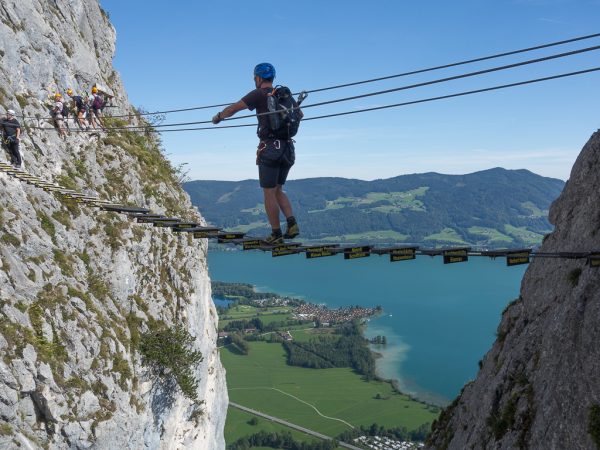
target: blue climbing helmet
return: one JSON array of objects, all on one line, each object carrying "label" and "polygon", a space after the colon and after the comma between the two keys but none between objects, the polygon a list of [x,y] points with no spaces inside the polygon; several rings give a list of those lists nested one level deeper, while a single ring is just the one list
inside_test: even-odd
[{"label": "blue climbing helmet", "polygon": [[274,66],[269,63],[259,63],[254,69],[254,75],[264,79],[274,79],[276,75],[276,72]]}]

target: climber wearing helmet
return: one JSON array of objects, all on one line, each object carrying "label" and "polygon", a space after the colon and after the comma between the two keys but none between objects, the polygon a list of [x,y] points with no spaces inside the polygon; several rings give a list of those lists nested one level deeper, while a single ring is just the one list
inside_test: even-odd
[{"label": "climber wearing helmet", "polygon": [[10,154],[11,164],[16,168],[20,168],[22,162],[19,147],[21,128],[19,123],[15,117],[15,111],[9,109],[7,112],[6,117],[1,123],[1,128],[4,139],[5,142]]},{"label": "climber wearing helmet", "polygon": [[[290,169],[293,163],[286,158],[281,158],[275,161],[265,161],[264,149],[275,149],[283,155],[290,150],[293,151],[293,143],[289,140],[273,139],[270,131],[269,116],[259,114],[268,112],[268,99],[273,90],[273,83],[276,73],[275,68],[270,63],[260,63],[254,69],[254,79],[255,89],[250,92],[237,102],[228,106],[213,117],[212,122],[216,124],[242,110],[256,110],[258,122],[258,136],[260,141],[257,153],[257,163],[259,171],[259,181],[264,194],[265,211],[272,229],[271,234],[263,240],[270,245],[283,243],[284,238],[291,239],[299,235],[299,228],[293,213],[291,203],[282,188],[287,178]],[[285,215],[287,222],[286,234],[282,234],[280,222],[280,210]]]},{"label": "climber wearing helmet", "polygon": [[90,119],[92,126],[96,127],[97,123],[103,130],[105,128],[101,119],[101,112],[104,105],[104,100],[97,87],[93,86],[91,90],[92,95],[88,99],[90,110]]},{"label": "climber wearing helmet", "polygon": [[68,89],[67,94],[71,97],[73,106],[77,113],[77,122],[80,128],[85,130],[90,129],[86,119],[87,107],[83,98],[79,95],[75,95],[73,89]]},{"label": "climber wearing helmet", "polygon": [[60,138],[66,138],[66,130],[64,124],[64,113],[65,105],[63,102],[62,95],[59,93],[54,93],[54,104],[52,110],[52,116],[54,120],[55,124],[59,131]]}]

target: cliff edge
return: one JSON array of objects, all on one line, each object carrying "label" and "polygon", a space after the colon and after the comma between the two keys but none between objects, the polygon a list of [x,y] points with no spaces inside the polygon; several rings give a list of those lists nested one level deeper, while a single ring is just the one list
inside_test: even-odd
[{"label": "cliff edge", "polygon": [[[434,426],[428,444],[429,449],[548,449],[591,450],[600,447],[600,325],[600,269],[586,265],[585,260],[539,258],[532,262],[523,279],[519,298],[511,303],[504,311],[495,342],[480,364],[480,370],[475,380],[465,386],[458,398],[442,414]],[[550,221],[556,229],[544,239],[540,252],[586,252],[600,249],[600,132],[595,132],[587,143],[575,163],[565,188],[550,210]]]},{"label": "cliff edge", "polygon": [[[217,317],[212,301],[206,261],[206,242],[147,224],[138,224],[125,215],[100,211],[0,174],[0,448],[97,449],[134,449],[225,448],[223,432],[228,400],[224,372],[216,349]],[[179,175],[162,154],[160,143],[153,135],[128,131],[88,133],[71,132],[63,141],[48,118],[48,98],[71,87],[77,93],[87,92],[97,82],[114,93],[112,116],[131,115],[107,120],[109,125],[124,125],[142,121],[129,104],[119,76],[112,66],[116,32],[96,0],[8,0],[0,3],[0,110],[15,109],[23,129],[21,148],[26,171],[64,186],[117,202],[147,207],[154,211],[204,223],[180,185]],[[158,374],[144,359],[139,349],[145,335],[162,330],[182,330],[192,336],[191,349],[202,354],[202,361],[192,367],[194,395],[183,395],[167,368]],[[9,160],[4,149],[0,159]],[[70,130],[78,129],[71,119]]]}]

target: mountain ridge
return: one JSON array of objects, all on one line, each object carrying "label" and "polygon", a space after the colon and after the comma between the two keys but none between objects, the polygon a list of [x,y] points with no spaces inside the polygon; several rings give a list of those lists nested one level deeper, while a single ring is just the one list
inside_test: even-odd
[{"label": "mountain ridge", "polygon": [[[291,180],[285,185],[303,232],[302,239],[321,240],[423,243],[432,245],[465,244],[489,247],[537,245],[552,228],[547,219],[548,206],[558,195],[565,183],[561,180],[540,176],[526,169],[511,170],[495,167],[469,174],[449,175],[432,172],[402,175],[385,179],[365,180],[337,177],[322,177]],[[249,179],[240,181],[198,180],[184,183],[184,189],[189,193],[194,205],[200,208],[208,221],[212,224],[234,230],[257,234],[268,232],[266,217],[262,209],[262,193],[256,180]]]}]

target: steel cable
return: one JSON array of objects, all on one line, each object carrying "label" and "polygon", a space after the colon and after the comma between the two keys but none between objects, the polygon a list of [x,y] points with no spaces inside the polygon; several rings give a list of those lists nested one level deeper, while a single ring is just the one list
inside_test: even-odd
[{"label": "steel cable", "polygon": [[[360,113],[392,108],[424,103],[457,97],[503,89],[530,84],[585,74],[595,72],[600,70],[600,66],[593,68],[534,79],[524,81],[478,89],[440,96],[380,106],[360,109],[304,118],[301,121],[308,121]],[[256,124],[241,124],[239,125],[231,125],[204,127],[184,128],[176,129],[158,130],[150,128],[145,128],[139,131],[160,133],[171,132],[212,130],[246,127],[256,127]],[[85,133],[98,132],[93,130],[71,130]],[[51,130],[51,128],[42,128],[45,130]]]},{"label": "steel cable", "polygon": [[[394,88],[378,91],[347,97],[320,102],[301,106],[302,109],[317,107],[338,103],[361,99],[406,90],[443,83],[460,79],[468,78],[519,67],[580,54],[600,49],[600,45],[590,47],[520,62],[462,74]],[[111,127],[116,130],[120,129],[143,130],[149,128],[156,129],[160,128],[208,124],[213,122],[209,120],[198,121],[162,124],[151,126],[133,126]],[[263,112],[265,113],[247,114],[224,119],[224,121],[239,120],[243,119],[269,115],[278,114],[278,112]]]},{"label": "steel cable", "polygon": [[[305,92],[310,93],[320,92],[353,86],[381,81],[434,71],[499,58],[542,49],[595,38],[600,36],[600,32],[559,41],[490,55],[426,68],[380,77],[363,80],[308,90]],[[158,115],[198,110],[209,109],[220,107],[225,107],[235,102],[208,105],[160,111],[110,116],[116,118],[122,118],[136,116],[143,116]],[[25,118],[37,119],[39,118],[20,115],[18,117]],[[298,93],[292,94],[297,95]]]}]

